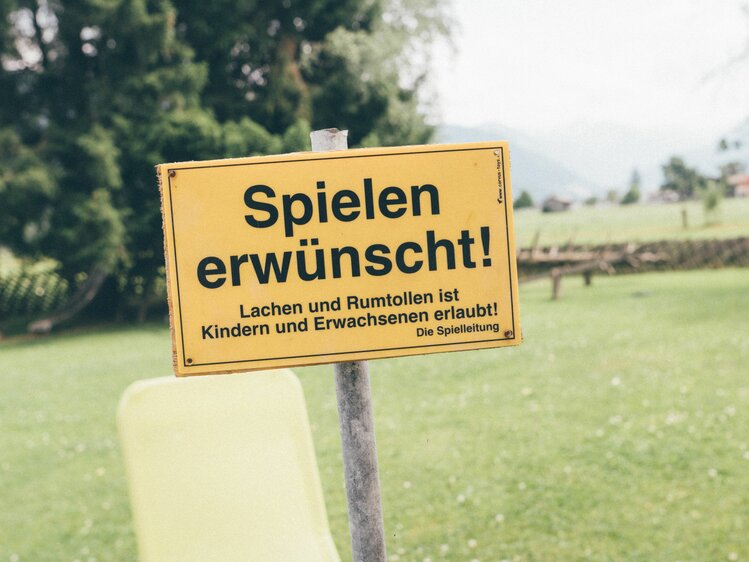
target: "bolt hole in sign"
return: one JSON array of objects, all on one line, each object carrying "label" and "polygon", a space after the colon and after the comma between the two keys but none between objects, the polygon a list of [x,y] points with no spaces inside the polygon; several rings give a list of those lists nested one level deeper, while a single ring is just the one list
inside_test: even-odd
[{"label": "bolt hole in sign", "polygon": [[179,376],[273,368],[518,345],[521,341],[508,146],[506,141],[293,154],[159,165],[157,170],[161,191],[175,373]]}]

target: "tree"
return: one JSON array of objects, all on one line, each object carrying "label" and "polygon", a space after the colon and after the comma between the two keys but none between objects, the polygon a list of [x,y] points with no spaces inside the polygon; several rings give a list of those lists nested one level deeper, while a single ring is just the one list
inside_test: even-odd
[{"label": "tree", "polygon": [[724,186],[721,182],[713,180],[708,180],[704,188],[702,188],[699,195],[702,201],[706,224],[714,224],[718,222],[718,214],[721,203],[724,197]]},{"label": "tree", "polygon": [[745,173],[746,167],[745,163],[740,161],[730,161],[720,166],[720,175],[719,180],[722,186],[724,195],[731,197],[735,197],[735,186],[731,180],[732,176],[737,176]]},{"label": "tree", "polygon": [[687,166],[681,157],[672,157],[667,164],[663,165],[664,182],[659,189],[662,191],[672,191],[678,195],[680,200],[684,200],[692,198],[705,188],[707,180],[694,169]]},{"label": "tree", "polygon": [[195,0],[0,0],[0,167],[0,243],[19,255],[33,260],[48,256],[58,261],[60,274],[68,279],[109,280],[105,289],[111,309],[151,302],[163,273],[161,222],[153,165],[162,162],[274,153],[307,149],[309,127],[336,126],[350,129],[350,142],[362,145],[426,143],[432,132],[419,96],[426,68],[425,50],[430,40],[447,29],[445,10],[440,0],[214,0],[210,2]]},{"label": "tree", "polygon": [[635,169],[632,173],[628,190],[622,198],[621,203],[623,205],[635,204],[640,201],[641,194],[640,190],[641,186],[641,178],[639,172]]},{"label": "tree", "polygon": [[515,209],[532,208],[534,204],[531,196],[525,189],[515,201],[513,205]]}]

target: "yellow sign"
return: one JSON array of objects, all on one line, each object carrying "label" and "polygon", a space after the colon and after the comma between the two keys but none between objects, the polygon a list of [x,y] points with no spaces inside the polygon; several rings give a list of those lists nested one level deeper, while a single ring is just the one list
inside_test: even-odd
[{"label": "yellow sign", "polygon": [[161,189],[175,371],[178,376],[337,362],[516,345],[521,341],[507,142],[398,147],[165,164],[157,166]]}]

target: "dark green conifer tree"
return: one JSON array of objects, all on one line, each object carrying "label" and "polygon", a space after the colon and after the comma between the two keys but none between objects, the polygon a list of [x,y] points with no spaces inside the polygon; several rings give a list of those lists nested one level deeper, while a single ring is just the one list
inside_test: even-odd
[{"label": "dark green conifer tree", "polygon": [[129,304],[142,307],[160,298],[163,258],[160,210],[153,166],[161,162],[266,154],[308,149],[309,129],[333,126],[349,129],[351,145],[415,144],[428,141],[432,132],[418,95],[426,69],[424,53],[432,38],[446,31],[445,10],[440,0],[81,0],[0,0],[0,243],[26,259],[54,258],[64,278],[110,279],[107,295],[112,309]]}]

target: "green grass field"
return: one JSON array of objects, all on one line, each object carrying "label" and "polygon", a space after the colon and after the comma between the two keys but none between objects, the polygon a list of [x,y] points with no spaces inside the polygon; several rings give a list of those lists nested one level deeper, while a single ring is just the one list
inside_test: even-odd
[{"label": "green grass field", "polygon": [[[644,204],[629,206],[617,206],[606,208],[580,207],[564,213],[542,213],[538,210],[526,209],[515,211],[515,223],[518,247],[530,246],[538,232],[540,245],[567,244],[571,239],[574,243],[589,244],[599,244],[611,242],[641,242],[674,239],[728,238],[748,235],[749,229],[749,199],[724,199],[718,214],[718,222],[706,226],[701,202],[695,201],[677,204]],[[681,214],[683,208],[687,210],[689,229],[683,229]]]},{"label": "green grass field", "polygon": [[[517,348],[378,361],[371,364],[388,545],[391,561],[710,561],[749,560],[749,273],[746,269],[596,278],[591,289],[569,278],[562,301],[550,301],[548,281],[523,286],[521,298],[525,343]],[[170,341],[166,327],[106,329],[0,344],[0,561],[127,561],[136,559],[123,471],[114,421],[118,398],[133,380],[170,374]],[[332,368],[317,367],[297,370],[305,389],[332,531],[343,559],[347,561],[349,548]]]}]

